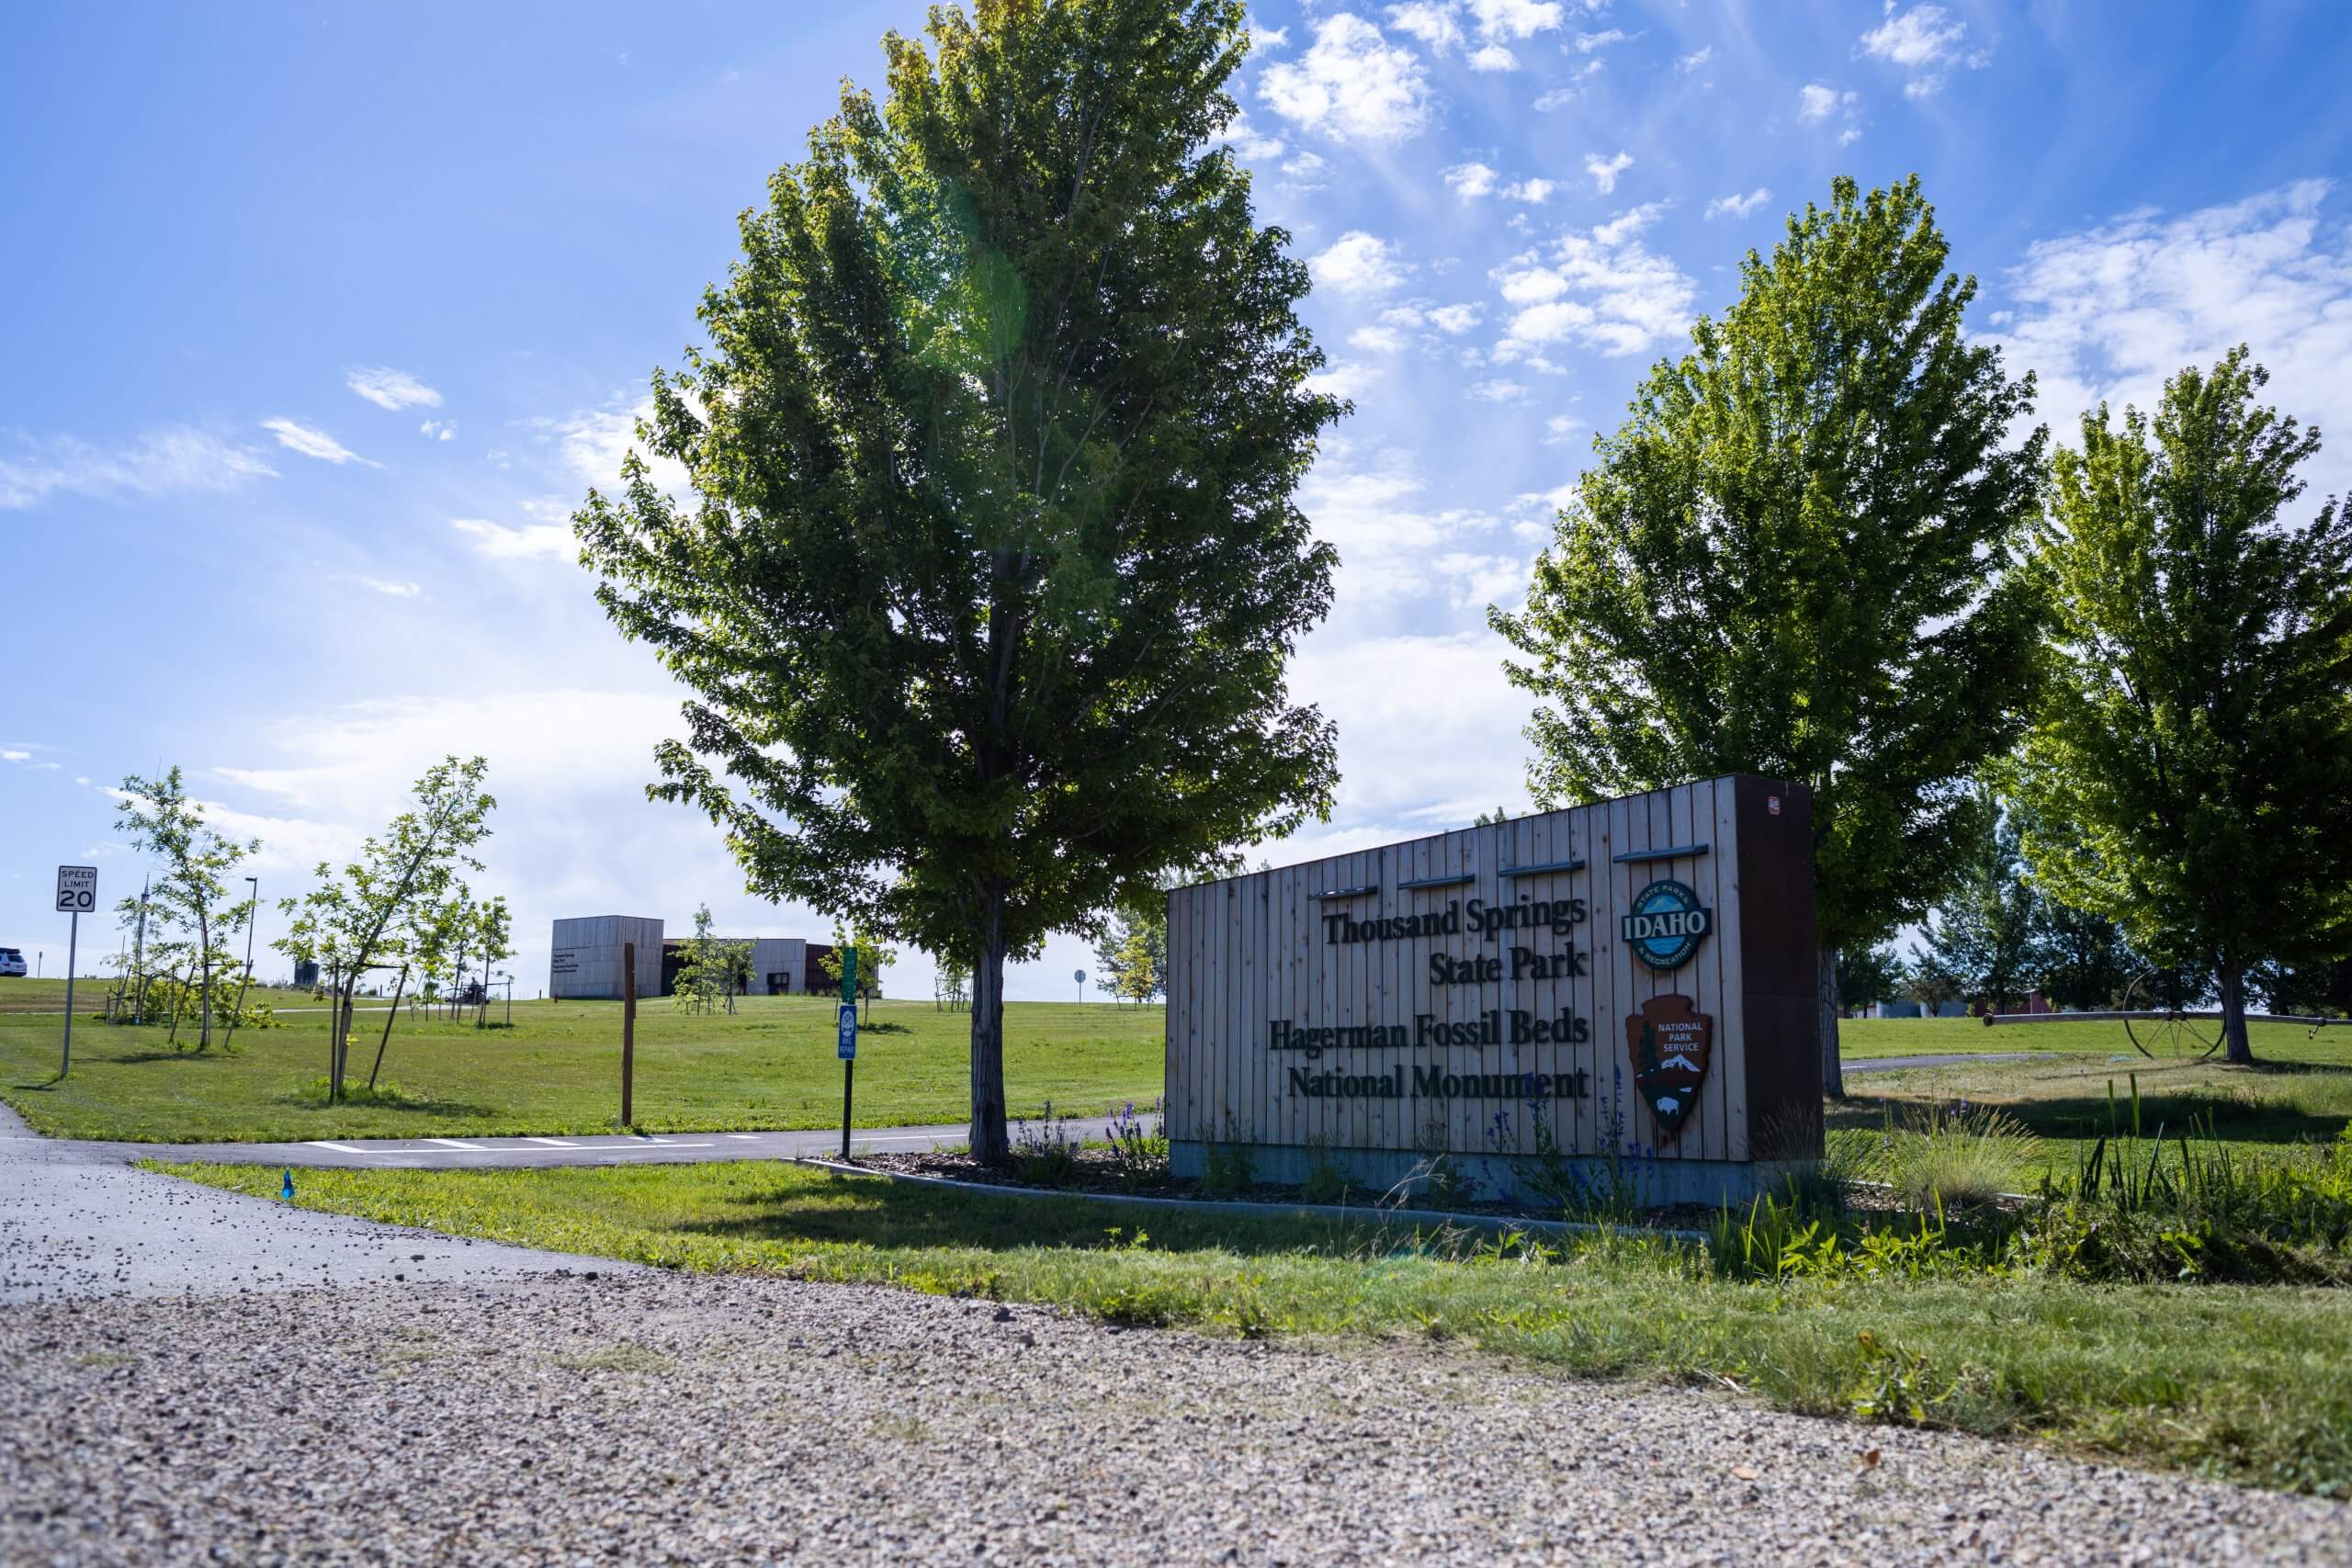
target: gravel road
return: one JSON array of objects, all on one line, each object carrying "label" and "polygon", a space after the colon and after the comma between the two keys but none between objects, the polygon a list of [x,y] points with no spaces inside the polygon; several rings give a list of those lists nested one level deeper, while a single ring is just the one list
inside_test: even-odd
[{"label": "gravel road", "polygon": [[1774,1416],[1724,1396],[1596,1384],[1395,1348],[1325,1352],[1104,1327],[1037,1310],[784,1280],[637,1273],[590,1281],[574,1276],[55,1303],[0,1310],[0,1562],[41,1563],[1013,1562],[1914,1563],[2345,1562],[2352,1548],[2352,1508],[2051,1459],[2021,1447]]},{"label": "gravel road", "polygon": [[130,1160],[153,1151],[135,1146],[40,1138],[8,1108],[0,1105],[0,1304],[115,1294],[200,1293],[317,1285],[484,1279],[568,1269],[615,1271],[628,1266],[379,1224],[202,1188],[131,1168]]}]

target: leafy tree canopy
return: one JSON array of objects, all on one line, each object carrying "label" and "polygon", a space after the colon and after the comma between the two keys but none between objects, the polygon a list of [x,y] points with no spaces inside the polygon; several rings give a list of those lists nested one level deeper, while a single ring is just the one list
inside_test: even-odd
[{"label": "leafy tree canopy", "polygon": [[1770,257],[1748,254],[1736,303],[1693,327],[1693,352],[1654,367],[1619,429],[1600,437],[1550,549],[1539,556],[1525,611],[1489,617],[1522,657],[1506,673],[1537,698],[1529,785],[1541,804],[1590,800],[1738,770],[1804,782],[1813,791],[1826,1085],[1836,1089],[1834,957],[1917,919],[1956,874],[1967,852],[1972,774],[2015,740],[2032,684],[2038,619],[2033,594],[2009,570],[2036,502],[2044,433],[2006,444],[2032,406],[2033,378],[2008,378],[1996,349],[1963,334],[1975,283],[1944,271],[1949,248],[1916,178],[1867,195],[1841,177],[1826,209],[1807,205]]},{"label": "leafy tree canopy", "polygon": [[1283,665],[1298,637],[1328,611],[1334,558],[1293,501],[1318,433],[1344,406],[1306,385],[1323,359],[1295,313],[1309,282],[1282,231],[1255,223],[1248,177],[1216,138],[1236,111],[1226,86],[1248,48],[1242,0],[979,0],[932,9],[924,43],[890,34],[886,100],[852,89],[741,225],[743,257],[699,309],[709,344],[655,381],[646,448],[684,466],[693,494],[667,495],[633,454],[619,495],[591,494],[574,522],[604,608],[691,690],[685,739],[662,747],[657,796],[696,805],[722,828],[755,893],[802,901],[974,964],[974,1152],[1002,1156],[1001,966],[1062,928],[1091,932],[1122,894],[1329,810],[1335,772],[1331,725],[1286,695]]},{"label": "leafy tree canopy", "polygon": [[2318,435],[2255,400],[2267,376],[2241,345],[2208,372],[2187,367],[2167,382],[2154,419],[2128,407],[2119,428],[2104,405],[2081,422],[2082,448],[2054,455],[2052,513],[2034,558],[2054,611],[2052,672],[2017,768],[2017,790],[2030,809],[2024,850],[2037,874],[2064,901],[2119,922],[2135,947],[2160,965],[2200,970],[2220,994],[2230,1059],[2252,1060],[2244,1018],[2246,974],[2267,961],[2323,962],[2352,953],[2352,521],[2332,500],[2306,525],[2281,520],[2304,490],[2296,470],[2318,451]]}]

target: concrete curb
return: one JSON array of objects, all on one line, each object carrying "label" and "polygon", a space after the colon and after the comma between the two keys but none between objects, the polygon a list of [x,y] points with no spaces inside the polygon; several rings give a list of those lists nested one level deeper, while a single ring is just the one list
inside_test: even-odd
[{"label": "concrete curb", "polygon": [[837,1174],[994,1195],[1040,1199],[1072,1199],[1267,1218],[1301,1217],[1333,1218],[1389,1224],[1406,1221],[1447,1223],[1477,1229],[1517,1230],[1554,1235],[1617,1232],[1697,1242],[1709,1240],[1707,1234],[1697,1230],[1632,1225],[1614,1227],[1583,1222],[1540,1220],[1499,1215],[1335,1205],[1261,1203],[1245,1201],[1165,1198],[998,1185],[863,1168],[820,1157],[795,1156],[784,1161]]}]

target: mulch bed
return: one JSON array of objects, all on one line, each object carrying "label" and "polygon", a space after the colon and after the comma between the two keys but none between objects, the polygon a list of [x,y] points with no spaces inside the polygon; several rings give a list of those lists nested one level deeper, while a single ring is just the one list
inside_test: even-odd
[{"label": "mulch bed", "polygon": [[[1107,1150],[1085,1149],[1076,1152],[1073,1179],[1057,1185],[1023,1179],[1017,1168],[988,1167],[961,1153],[933,1151],[915,1153],[860,1153],[850,1163],[869,1169],[1023,1190],[1155,1198],[1204,1199],[1211,1197],[1197,1181],[1168,1179],[1131,1186]],[[1441,1201],[1419,1193],[1396,1198],[1385,1192],[1356,1186],[1340,1201],[1349,1207],[1471,1214],[1506,1219],[1562,1219],[1558,1210],[1464,1197]],[[1658,1228],[1705,1228],[1714,1211],[1706,1205],[1680,1204],[1647,1210],[1636,1223]],[[1227,1200],[1260,1203],[1272,1207],[1294,1207],[1310,1202],[1296,1185],[1260,1183]]]}]

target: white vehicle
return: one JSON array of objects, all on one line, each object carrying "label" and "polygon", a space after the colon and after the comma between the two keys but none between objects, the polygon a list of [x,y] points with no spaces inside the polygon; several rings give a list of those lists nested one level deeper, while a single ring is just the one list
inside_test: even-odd
[{"label": "white vehicle", "polygon": [[28,964],[20,950],[10,947],[0,947],[0,977],[26,977],[28,973]]}]

